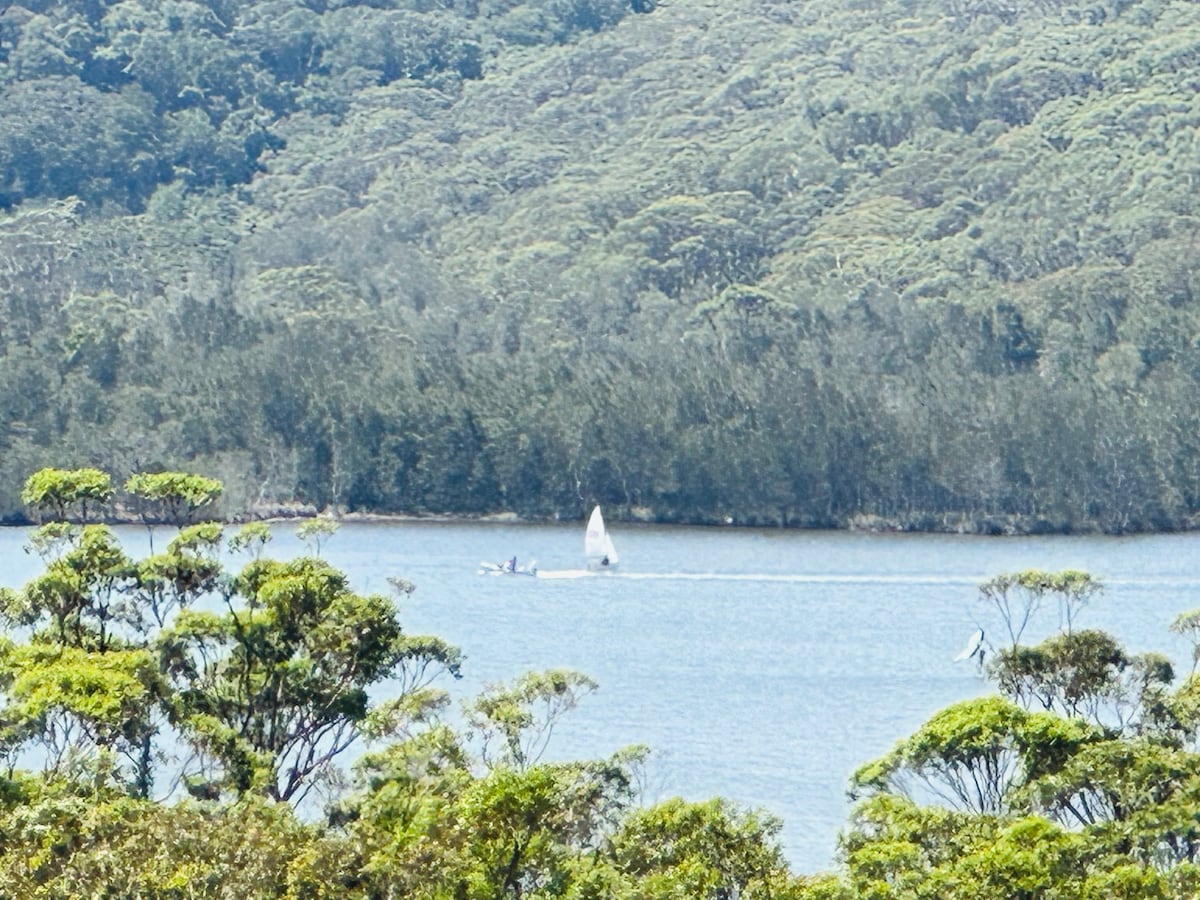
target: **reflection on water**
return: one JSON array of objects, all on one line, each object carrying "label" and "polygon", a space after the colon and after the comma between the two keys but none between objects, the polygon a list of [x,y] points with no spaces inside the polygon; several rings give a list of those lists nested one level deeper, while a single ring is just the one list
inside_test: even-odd
[{"label": "reflection on water", "polygon": [[[1199,536],[994,538],[631,526],[608,523],[621,552],[621,570],[596,574],[583,571],[583,523],[553,526],[409,523],[347,524],[323,546],[323,556],[347,571],[359,592],[387,592],[389,577],[408,578],[418,589],[402,601],[402,620],[409,631],[438,634],[464,648],[464,680],[451,688],[464,697],[486,683],[510,679],[531,668],[572,667],[598,680],[601,689],[556,728],[549,753],[556,758],[597,757],[634,743],[648,744],[656,753],[649,777],[650,800],[678,794],[697,800],[720,794],[745,804],[765,807],[783,818],[785,850],[798,872],[829,867],[847,813],[846,780],[858,765],[886,751],[939,708],[990,690],[973,664],[951,662],[972,632],[980,625],[998,634],[1000,624],[977,598],[976,585],[993,575],[1025,568],[1081,568],[1104,580],[1108,590],[1081,614],[1079,625],[1109,629],[1134,651],[1159,650],[1182,662],[1190,651],[1167,627],[1177,614],[1200,605]],[[17,586],[38,572],[38,562],[21,551],[27,531],[0,528],[1,585]],[[538,561],[539,578],[480,577],[479,561],[512,557]],[[280,525],[267,551],[280,557],[305,552],[291,525]],[[1037,639],[1056,627],[1056,615],[1049,609],[1026,638]],[[121,530],[132,553],[145,552],[144,529]]]}]

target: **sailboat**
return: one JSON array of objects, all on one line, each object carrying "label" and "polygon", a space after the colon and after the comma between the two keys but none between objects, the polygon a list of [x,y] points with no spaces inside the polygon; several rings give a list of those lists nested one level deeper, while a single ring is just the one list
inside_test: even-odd
[{"label": "sailboat", "polygon": [[585,555],[587,562],[587,568],[591,570],[604,569],[611,569],[617,566],[619,559],[611,538],[607,533],[600,506],[596,505],[593,510],[589,519],[585,536]]}]

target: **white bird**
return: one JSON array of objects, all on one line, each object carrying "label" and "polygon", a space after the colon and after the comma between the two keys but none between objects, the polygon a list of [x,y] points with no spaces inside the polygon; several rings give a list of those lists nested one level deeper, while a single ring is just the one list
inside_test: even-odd
[{"label": "white bird", "polygon": [[963,661],[972,657],[978,654],[982,665],[984,650],[984,633],[983,629],[979,629],[972,635],[963,651],[958,654],[954,660],[956,662]]}]

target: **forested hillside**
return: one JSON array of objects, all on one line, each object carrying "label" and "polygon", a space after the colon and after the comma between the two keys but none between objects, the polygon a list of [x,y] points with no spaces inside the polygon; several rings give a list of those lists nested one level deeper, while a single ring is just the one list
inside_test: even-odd
[{"label": "forested hillside", "polygon": [[96,465],[120,474],[182,465],[224,480],[226,514],[292,501],[378,511],[576,515],[589,502],[664,520],[925,527],[1129,530],[1188,527],[1200,506],[1200,308],[1198,304],[1200,7],[1186,0],[934,0],[930,3],[755,0],[461,0],[23,0],[0,12],[0,512],[17,514],[23,477],[43,465]]}]

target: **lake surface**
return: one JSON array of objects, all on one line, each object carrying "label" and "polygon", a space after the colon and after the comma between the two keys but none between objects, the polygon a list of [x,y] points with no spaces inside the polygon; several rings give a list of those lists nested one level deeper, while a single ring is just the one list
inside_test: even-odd
[{"label": "lake surface", "polygon": [[[622,560],[617,572],[581,577],[527,578],[478,575],[482,560],[536,560],[541,573],[566,575],[582,566],[583,524],[543,525],[410,523],[346,524],[322,545],[322,556],[349,573],[356,591],[389,593],[388,577],[403,577],[418,587],[401,605],[402,621],[409,632],[436,634],[460,646],[467,656],[461,683],[446,685],[459,697],[533,669],[568,667],[587,673],[601,686],[556,728],[547,758],[600,758],[632,743],[648,744],[654,751],[648,787],[650,801],[678,795],[697,800],[718,795],[780,815],[785,852],[797,872],[814,872],[834,865],[837,835],[848,817],[847,778],[859,765],[886,752],[941,707],[990,691],[973,664],[951,662],[977,626],[998,637],[1002,624],[977,597],[979,583],[997,574],[1028,568],[1084,568],[1107,586],[1075,623],[1112,631],[1133,651],[1157,650],[1190,668],[1189,647],[1167,628],[1179,613],[1200,606],[1200,534],[1118,538],[1084,537],[995,538],[609,525]],[[28,531],[0,528],[0,585],[16,587],[39,571],[38,562],[21,551]],[[287,524],[277,526],[269,555],[288,557],[305,551]],[[1037,640],[1057,627],[1057,613],[1047,609],[1025,637]],[[131,553],[145,552],[145,530],[121,529]]]}]

